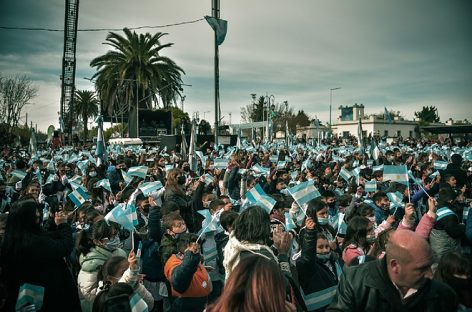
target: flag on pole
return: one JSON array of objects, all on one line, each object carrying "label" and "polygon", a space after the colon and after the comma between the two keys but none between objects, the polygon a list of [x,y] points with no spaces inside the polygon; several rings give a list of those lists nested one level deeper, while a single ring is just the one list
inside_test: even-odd
[{"label": "flag on pole", "polygon": [[447,169],[447,167],[448,163],[445,161],[440,161],[436,160],[435,162],[434,160],[434,169],[439,170],[443,170]]},{"label": "flag on pole", "polygon": [[124,228],[128,230],[133,231],[135,228],[133,221],[133,216],[131,215],[131,211],[126,210],[124,204],[122,203],[123,204],[119,204],[112,209],[104,218],[107,222],[112,221],[119,224]]},{"label": "flag on pole", "polygon": [[198,210],[197,212],[205,218],[202,222],[202,229],[200,233],[200,236],[205,233],[217,231],[218,225],[217,214],[216,214],[212,216],[209,210],[208,209],[204,209],[202,210]]},{"label": "flag on pole", "polygon": [[129,177],[135,176],[140,178],[145,179],[148,171],[148,167],[146,166],[137,166],[129,168],[126,174]]},{"label": "flag on pole", "polygon": [[89,197],[87,193],[84,189],[79,187],[68,195],[69,199],[73,202],[75,207],[78,207],[88,200],[89,200]]},{"label": "flag on pole", "polygon": [[86,171],[88,167],[88,165],[90,161],[87,158],[86,160],[82,160],[77,162],[77,164],[76,164],[79,169],[84,176],[86,173]]},{"label": "flag on pole", "polygon": [[246,193],[246,197],[252,204],[257,205],[263,208],[270,214],[273,208],[276,203],[276,200],[271,197],[264,192],[262,188],[258,183],[257,185]]},{"label": "flag on pole", "polygon": [[189,149],[188,161],[190,169],[194,172],[196,172],[198,168],[198,165],[196,151],[196,143],[197,139],[196,134],[196,127],[197,127],[195,119],[192,122],[191,135]]},{"label": "flag on pole", "polygon": [[103,133],[103,118],[101,114],[100,113],[96,120],[98,127],[97,139],[95,155],[97,156],[97,166],[101,165],[102,164],[107,164],[108,157],[107,156],[107,152],[106,145]]},{"label": "flag on pole", "polygon": [[111,185],[109,179],[103,179],[101,180],[96,183],[96,187],[101,187],[110,192],[110,193],[112,192],[111,187]]},{"label": "flag on pole", "polygon": [[348,170],[343,167],[343,169],[342,167],[339,173],[339,176],[345,180],[347,183],[352,178],[352,174]]},{"label": "flag on pole", "polygon": [[127,187],[131,182],[133,178],[127,175],[127,173],[123,170],[121,170],[121,172],[123,179],[126,184]]},{"label": "flag on pole", "polygon": [[211,26],[214,31],[216,35],[216,42],[218,46],[222,44],[224,41],[226,36],[227,30],[227,21],[222,19],[209,16],[205,16],[207,23]]},{"label": "flag on pole", "polygon": [[360,116],[358,116],[358,140],[359,144],[358,144],[362,151],[364,149],[363,136],[362,119],[362,117]]},{"label": "flag on pole", "polygon": [[387,193],[387,196],[390,202],[391,202],[391,206],[394,207],[400,208],[405,206],[403,202],[403,196],[400,192],[396,191],[398,192],[393,192]]},{"label": "flag on pole", "polygon": [[286,212],[284,213],[285,217],[285,231],[287,231],[287,232],[297,228],[297,227],[294,221],[289,212]]},{"label": "flag on pole", "polygon": [[[26,283],[20,287],[16,304],[15,309],[17,311],[40,311],[42,307],[45,289],[44,287]],[[22,310],[33,305],[35,306],[33,310],[28,309]]]},{"label": "flag on pole", "polygon": [[372,172],[381,171],[385,170],[384,169],[384,165],[382,164],[383,165],[373,166],[372,168]]},{"label": "flag on pole", "polygon": [[262,165],[256,164],[250,169],[256,174],[269,175],[270,173],[270,168],[266,168],[261,166]]},{"label": "flag on pole", "polygon": [[388,123],[392,123],[393,121],[390,114],[387,110],[385,106],[384,109],[384,121],[385,119]]},{"label": "flag on pole", "polygon": [[377,190],[377,183],[375,179],[369,181],[365,181],[365,191],[368,192],[376,192]]},{"label": "flag on pole", "polygon": [[205,184],[208,185],[213,182],[213,178],[214,179],[212,175],[211,177],[211,175],[207,173],[207,174],[204,175],[205,179]]},{"label": "flag on pole", "polygon": [[293,187],[288,189],[289,194],[291,195],[298,204],[300,206],[302,206],[307,203],[311,200],[321,196],[321,195],[314,185],[312,181],[307,181],[299,184]]},{"label": "flag on pole", "polygon": [[227,168],[228,160],[224,158],[215,158],[213,161],[213,168],[216,169],[223,169]]},{"label": "flag on pole", "polygon": [[206,169],[206,159],[208,159],[204,155],[202,151],[196,151],[196,154],[198,158],[200,158],[202,164],[202,168],[205,169]]},{"label": "flag on pole", "polygon": [[242,137],[242,132],[241,128],[238,128],[238,132],[236,146],[239,151],[242,147],[242,141],[241,143]]},{"label": "flag on pole", "polygon": [[285,143],[287,148],[291,145],[289,141],[289,133],[288,120],[286,120],[285,127]]},{"label": "flag on pole", "polygon": [[378,160],[380,152],[380,151],[376,143],[375,139],[372,138],[370,148],[370,154],[372,159],[374,160]]},{"label": "flag on pole", "polygon": [[156,181],[154,182],[150,182],[144,183],[138,188],[142,191],[143,195],[147,197],[148,196],[154,192],[155,192],[163,187],[162,183],[160,181]]},{"label": "flag on pole", "polygon": [[403,184],[408,185],[408,177],[407,168],[405,165],[395,166],[390,165],[386,165],[384,166],[383,177],[383,181],[387,181],[396,182]]}]

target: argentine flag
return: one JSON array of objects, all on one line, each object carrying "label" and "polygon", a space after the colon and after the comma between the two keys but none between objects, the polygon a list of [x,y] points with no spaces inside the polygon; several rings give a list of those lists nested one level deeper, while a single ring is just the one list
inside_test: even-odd
[{"label": "argentine flag", "polygon": [[79,207],[81,205],[86,201],[89,200],[89,197],[87,193],[82,187],[78,187],[78,188],[68,195],[69,199],[73,202],[75,207]]},{"label": "argentine flag", "polygon": [[395,166],[389,165],[385,165],[384,167],[383,178],[383,182],[387,181],[396,182],[403,184],[408,185],[408,177],[407,168],[405,165]]},{"label": "argentine flag", "polygon": [[145,179],[148,171],[148,167],[146,166],[137,166],[135,167],[131,167],[127,172],[127,176],[130,177],[135,176],[140,178]]},{"label": "argentine flag", "polygon": [[377,184],[376,180],[372,179],[374,180],[366,181],[365,182],[365,191],[368,192],[376,192],[377,190]]},{"label": "argentine flag", "polygon": [[382,164],[383,165],[373,166],[372,168],[372,172],[381,171],[385,170],[384,169],[384,165]]},{"label": "argentine flag", "polygon": [[296,224],[295,224],[293,219],[289,213],[287,212],[285,212],[285,231],[290,231],[297,228]]},{"label": "argentine flag", "polygon": [[203,222],[202,223],[202,229],[200,233],[200,235],[205,234],[203,233],[213,232],[217,230],[219,224],[218,223],[217,217],[218,213],[212,216],[209,210],[208,209],[204,209],[202,210],[198,210],[197,212],[205,218]]},{"label": "argentine flag", "polygon": [[447,169],[447,167],[448,163],[445,161],[436,161],[438,160],[434,161],[434,169],[439,170],[443,170]]},{"label": "argentine flag", "polygon": [[21,180],[23,180],[26,176],[27,175],[26,172],[19,170],[14,170],[11,174],[11,175],[16,177],[20,179]]},{"label": "argentine flag", "polygon": [[161,182],[159,181],[154,181],[156,182],[151,182],[143,183],[139,188],[142,192],[144,196],[150,196],[148,195],[162,188],[163,186]]},{"label": "argentine flag", "polygon": [[346,182],[349,182],[350,178],[352,178],[352,176],[351,172],[350,172],[346,169],[345,168],[341,168],[341,171],[339,172],[339,176],[343,178]]},{"label": "argentine flag", "polygon": [[101,187],[110,192],[111,194],[112,190],[111,192],[111,187],[109,179],[103,179],[101,180],[96,183],[96,187]]},{"label": "argentine flag", "polygon": [[288,191],[290,194],[298,204],[300,206],[302,206],[307,203],[311,200],[321,196],[321,195],[314,185],[312,181],[306,181],[288,189]]},{"label": "argentine flag", "polygon": [[394,207],[403,207],[405,206],[403,202],[403,196],[400,192],[396,191],[398,192],[393,192],[387,193],[387,196],[389,200],[391,203],[391,208]]},{"label": "argentine flag", "polygon": [[207,174],[204,175],[205,181],[205,185],[208,185],[213,182],[213,178],[214,179],[212,175],[211,177],[211,175],[207,173]]},{"label": "argentine flag", "polygon": [[78,161],[77,164],[76,164],[79,169],[84,176],[86,173],[86,171],[88,167],[88,165],[90,161],[87,158],[86,160]]},{"label": "argentine flag", "polygon": [[269,196],[263,191],[262,187],[258,184],[257,185],[246,193],[246,197],[252,204],[257,205],[263,208],[270,214],[273,208],[276,203],[276,200]]},{"label": "argentine flag", "polygon": [[213,168],[216,169],[223,169],[227,168],[228,160],[224,158],[215,158],[213,161]]},{"label": "argentine flag", "polygon": [[133,217],[130,213],[130,212],[125,209],[124,208],[124,204],[120,204],[116,206],[103,218],[107,221],[107,222],[112,221],[119,224],[124,228],[128,230],[133,231],[135,228],[133,221]]},{"label": "argentine flag", "polygon": [[260,166],[262,165],[256,164],[250,169],[255,173],[257,174],[268,175],[270,174],[270,170],[271,169],[267,168]]}]

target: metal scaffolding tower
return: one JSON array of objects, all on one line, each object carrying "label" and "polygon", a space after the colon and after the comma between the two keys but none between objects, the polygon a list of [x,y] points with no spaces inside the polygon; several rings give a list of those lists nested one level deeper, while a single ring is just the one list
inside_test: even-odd
[{"label": "metal scaffolding tower", "polygon": [[64,37],[64,46],[61,81],[62,79],[61,88],[60,117],[63,122],[65,129],[61,129],[68,134],[69,141],[70,143],[72,138],[73,116],[72,112],[74,105],[75,80],[76,60],[76,53],[77,31],[78,20],[79,0],[65,0],[65,14]]}]

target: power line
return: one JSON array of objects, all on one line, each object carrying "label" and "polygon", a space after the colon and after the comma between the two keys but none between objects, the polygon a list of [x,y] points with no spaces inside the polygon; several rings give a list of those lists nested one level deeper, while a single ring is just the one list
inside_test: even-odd
[{"label": "power line", "polygon": [[[202,21],[204,18],[194,20],[170,24],[151,26],[123,27],[132,30],[143,29],[148,28],[152,29],[169,27],[195,23]],[[0,29],[11,30],[34,31],[62,32],[65,30],[63,29],[44,28],[28,27],[22,27],[4,26],[0,26]],[[82,32],[89,32],[110,31],[120,31],[124,29],[122,28],[85,28],[83,29],[77,29],[77,31]]]}]

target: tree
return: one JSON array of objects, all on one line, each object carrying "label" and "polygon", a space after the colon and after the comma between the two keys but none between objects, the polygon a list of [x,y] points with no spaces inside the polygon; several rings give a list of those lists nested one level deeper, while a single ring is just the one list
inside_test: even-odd
[{"label": "tree", "polygon": [[[111,32],[107,35],[105,44],[110,45],[113,49],[91,61],[90,65],[98,70],[93,76],[96,80],[96,85],[103,108],[108,114],[112,115],[116,101],[128,103],[131,108],[130,114],[136,116],[136,101],[140,108],[152,108],[152,102],[157,100],[157,93],[162,100],[164,108],[170,107],[180,96],[182,80],[181,75],[186,73],[173,60],[159,54],[162,50],[173,45],[172,43],[160,44],[160,40],[166,33],[157,32],[154,36],[149,33],[139,34],[124,27],[124,36]],[[136,117],[129,116],[130,120],[135,120]]]},{"label": "tree", "polygon": [[88,125],[87,127],[88,119],[98,116],[98,108],[99,102],[95,95],[93,91],[87,90],[77,90],[75,94],[75,99],[74,101],[75,105],[74,109],[76,113],[77,117],[81,116],[83,124],[84,130],[84,143],[87,142],[88,132]]},{"label": "tree", "polygon": [[25,76],[18,76],[4,77],[0,76],[0,123],[5,123],[8,127],[9,132],[18,125],[22,110],[37,94],[37,89],[33,86],[31,81]]},{"label": "tree", "polygon": [[311,125],[310,124],[310,119],[303,110],[299,110],[297,114],[294,119],[295,119],[296,125],[302,126],[302,127]]},{"label": "tree", "polygon": [[423,124],[436,123],[440,121],[440,119],[438,115],[437,108],[434,106],[423,106],[422,110],[414,113],[415,117],[419,119],[420,123]]},{"label": "tree", "polygon": [[191,126],[191,121],[189,116],[188,113],[182,111],[180,108],[176,107],[172,107],[168,108],[172,113],[172,124],[174,129],[176,129],[178,135],[179,134],[180,134],[182,124],[183,122],[185,134],[190,136]]},{"label": "tree", "polygon": [[207,135],[211,133],[211,126],[209,122],[203,119],[202,119],[199,124],[198,129],[199,127],[199,134]]}]

